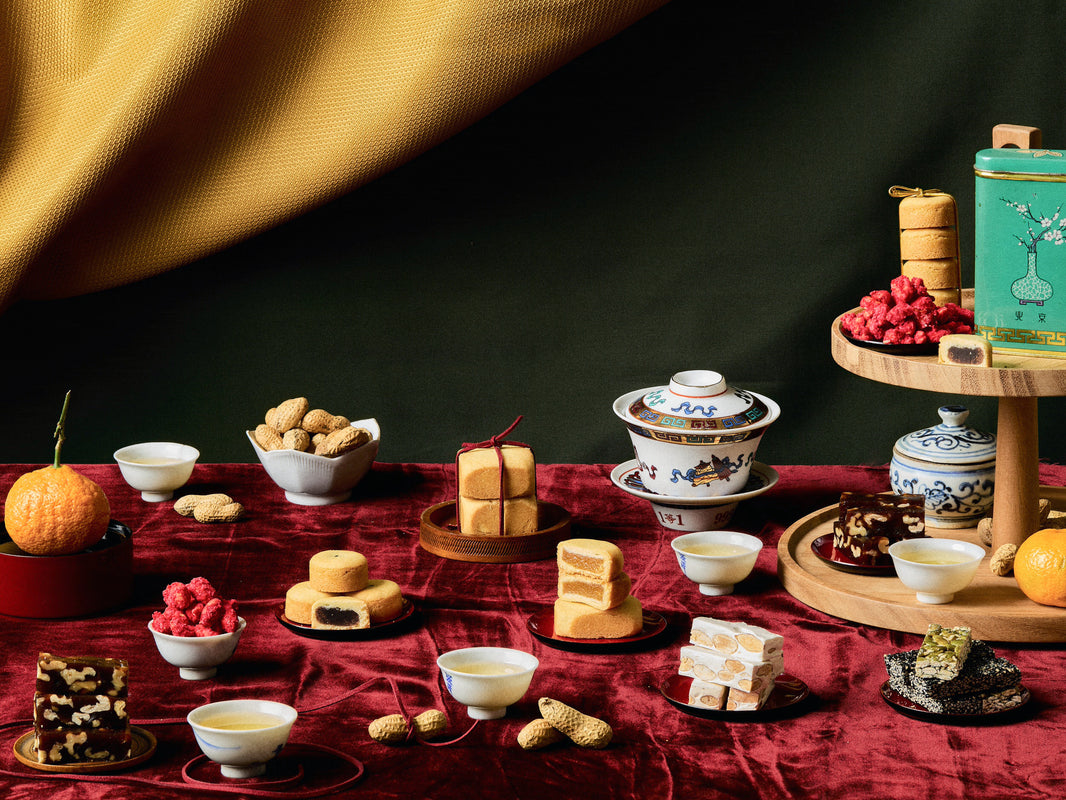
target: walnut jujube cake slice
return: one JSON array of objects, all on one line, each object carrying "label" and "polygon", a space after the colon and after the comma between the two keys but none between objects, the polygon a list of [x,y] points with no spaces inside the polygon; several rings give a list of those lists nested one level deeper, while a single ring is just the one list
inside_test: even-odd
[{"label": "walnut jujube cake slice", "polygon": [[833,526],[833,559],[858,565],[874,566],[891,564],[888,547],[899,540],[925,537],[925,496],[921,494],[902,494],[898,495],[843,492],[839,502],[839,517]]},{"label": "walnut jujube cake slice", "polygon": [[129,664],[123,659],[57,656],[43,652],[38,655],[34,699],[34,750],[38,763],[61,764],[85,762],[113,762],[129,758],[132,746],[127,707]]}]

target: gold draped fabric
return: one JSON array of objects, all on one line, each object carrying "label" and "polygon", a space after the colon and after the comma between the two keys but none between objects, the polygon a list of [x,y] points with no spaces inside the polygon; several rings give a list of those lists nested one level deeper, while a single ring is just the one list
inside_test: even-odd
[{"label": "gold draped fabric", "polygon": [[15,300],[66,297],[132,282],[192,261],[283,222],[368,182],[464,128],[572,58],[664,4],[667,0],[8,0],[0,6],[0,311]]}]

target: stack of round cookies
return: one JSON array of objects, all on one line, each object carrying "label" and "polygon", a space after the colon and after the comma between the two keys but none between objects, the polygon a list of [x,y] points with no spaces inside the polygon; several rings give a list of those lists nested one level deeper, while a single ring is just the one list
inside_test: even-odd
[{"label": "stack of round cookies", "polygon": [[309,580],[294,585],[286,592],[285,615],[291,622],[319,629],[358,629],[396,618],[403,611],[403,598],[399,585],[391,580],[369,578],[369,563],[363,554],[346,550],[326,550],[315,554],[309,561]]}]

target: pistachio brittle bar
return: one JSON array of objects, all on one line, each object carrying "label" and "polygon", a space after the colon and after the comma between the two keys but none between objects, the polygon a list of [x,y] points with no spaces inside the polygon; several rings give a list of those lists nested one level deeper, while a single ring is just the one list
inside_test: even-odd
[{"label": "pistachio brittle bar", "polygon": [[916,656],[915,677],[942,680],[950,680],[959,676],[970,652],[972,642],[970,629],[966,627],[946,628],[934,623],[930,624],[922,644]]}]

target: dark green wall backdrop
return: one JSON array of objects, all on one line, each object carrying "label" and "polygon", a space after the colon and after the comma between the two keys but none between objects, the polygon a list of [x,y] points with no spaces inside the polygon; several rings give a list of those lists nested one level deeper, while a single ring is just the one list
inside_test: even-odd
[{"label": "dark green wall backdrop", "polygon": [[[764,440],[759,458],[770,463],[886,463],[897,436],[937,421],[936,408],[948,401],[970,404],[972,425],[994,430],[996,403],[888,387],[847,374],[829,356],[828,333],[831,319],[898,273],[897,201],[886,194],[892,184],[941,188],[959,199],[965,283],[973,285],[973,156],[1000,121],[1039,126],[1049,147],[1066,146],[1066,16],[1059,2],[941,2],[747,4],[727,15],[701,0],[678,0],[577,60],[452,140],[363,189],[265,235],[153,280],[68,301],[17,305],[0,317],[4,347],[1,457],[7,462],[45,462],[64,390],[73,389],[67,461],[109,462],[114,448],[135,441],[166,439],[197,445],[206,461],[254,461],[245,433],[271,405],[296,394],[349,417],[376,416],[383,427],[382,461],[448,462],[462,442],[486,438],[526,415],[515,436],[533,445],[541,462],[617,462],[633,457],[626,434],[610,405],[624,391],[663,383],[678,369],[717,368],[736,385],[771,395],[784,411]],[[1041,457],[1066,460],[1063,400],[1041,400]]]}]

